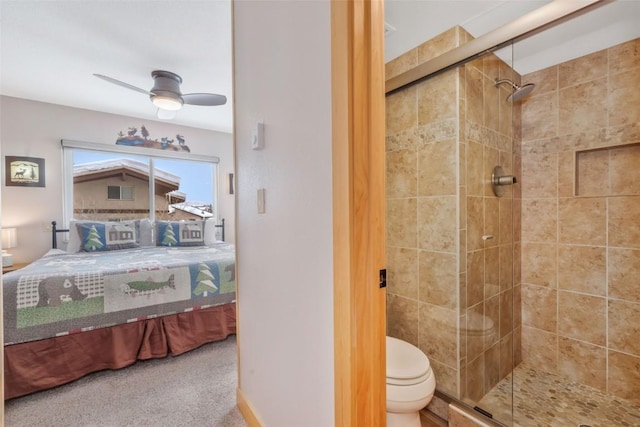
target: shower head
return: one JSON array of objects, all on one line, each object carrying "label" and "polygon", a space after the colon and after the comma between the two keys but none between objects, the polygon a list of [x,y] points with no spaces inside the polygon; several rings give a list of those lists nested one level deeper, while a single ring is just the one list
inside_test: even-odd
[{"label": "shower head", "polygon": [[498,80],[496,77],[495,84],[496,88],[499,84],[506,83],[512,87],[513,91],[507,98],[507,101],[512,102],[516,102],[520,100],[531,92],[535,88],[535,84],[531,83],[526,84],[522,86],[517,85],[513,81],[506,79]]}]

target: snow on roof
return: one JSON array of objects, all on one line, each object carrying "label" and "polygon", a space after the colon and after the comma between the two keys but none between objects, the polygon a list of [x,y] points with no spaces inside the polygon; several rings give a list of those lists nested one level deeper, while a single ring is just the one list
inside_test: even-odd
[{"label": "snow on roof", "polygon": [[199,202],[183,202],[169,205],[169,212],[172,213],[176,209],[180,210],[199,216],[203,218],[210,218],[214,217],[214,214],[201,208],[203,206],[210,206],[210,204]]},{"label": "snow on roof", "polygon": [[[174,190],[169,192],[168,191],[167,195],[175,195],[175,196],[183,198],[183,199],[186,198],[186,193],[182,192],[178,190]],[[196,203],[198,203],[197,201]]]},{"label": "snow on roof", "polygon": [[[120,158],[118,159],[114,159],[91,162],[74,165],[73,172],[74,176],[97,172],[104,170],[115,169],[121,167],[125,167],[136,170],[145,174],[149,175],[149,169],[147,163],[131,159]],[[161,169],[155,168],[154,173],[155,177],[167,181],[172,182],[179,186],[180,182],[180,177],[176,175]]]}]

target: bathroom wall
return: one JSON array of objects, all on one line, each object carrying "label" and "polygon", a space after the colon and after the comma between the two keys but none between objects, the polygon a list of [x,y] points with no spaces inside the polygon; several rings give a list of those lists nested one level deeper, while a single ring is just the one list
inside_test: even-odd
[{"label": "bathroom wall", "polygon": [[500,187],[504,193],[498,198],[491,187],[491,177],[494,167],[500,165],[506,175],[520,175],[514,172],[513,146],[519,144],[519,120],[520,104],[506,101],[512,90],[509,84],[495,85],[496,79],[508,79],[520,84],[520,76],[495,55],[490,54],[461,66],[460,115],[460,237],[461,247],[460,290],[461,398],[477,402],[503,378],[509,374],[520,357],[519,315],[519,298],[520,294],[519,267],[518,233],[519,217],[514,218],[514,210],[518,212],[518,200],[514,201],[514,194],[519,197],[520,184]]},{"label": "bathroom wall", "polygon": [[[437,389],[459,397],[459,350],[457,326],[459,310],[459,262],[458,149],[458,100],[459,70],[451,70],[438,76],[392,94],[386,98],[387,202],[387,259],[388,281],[387,304],[387,334],[414,344],[427,354],[437,379]],[[390,78],[459,45],[461,31],[455,27],[386,64],[386,77]]]},{"label": "bathroom wall", "polygon": [[[387,204],[388,334],[405,340],[419,347],[428,355],[436,375],[438,389],[455,397],[477,400],[513,368],[512,346],[519,345],[518,334],[514,335],[513,301],[520,292],[514,292],[513,272],[514,234],[512,230],[513,188],[507,188],[505,196],[499,199],[493,193],[489,182],[493,167],[501,163],[507,174],[512,174],[512,105],[504,100],[510,92],[494,85],[495,77],[519,79],[505,64],[492,54],[387,96]],[[461,27],[455,27],[388,63],[386,70],[388,79],[463,43],[471,37]]]},{"label": "bathroom wall", "polygon": [[[494,56],[484,57],[387,97],[387,183],[388,333],[419,346],[430,358],[438,379],[438,389],[457,397],[476,401],[522,360],[562,374],[568,378],[640,404],[640,281],[640,116],[640,41],[636,40],[521,77]],[[387,64],[387,79],[454,47],[469,37],[461,28],[454,28]],[[515,107],[505,101],[510,91],[506,84],[497,90],[492,82],[496,77],[537,84],[534,91]],[[499,198],[494,197],[488,179],[497,163],[520,181]]]},{"label": "bathroom wall", "polygon": [[632,41],[524,76],[523,81],[536,83],[536,89],[522,104],[522,355],[525,363],[557,371],[569,379],[640,404],[640,247],[640,55],[640,39]]}]

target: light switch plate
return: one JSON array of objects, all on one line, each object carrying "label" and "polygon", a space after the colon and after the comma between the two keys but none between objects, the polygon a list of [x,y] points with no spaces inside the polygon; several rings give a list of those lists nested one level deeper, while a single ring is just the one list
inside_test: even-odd
[{"label": "light switch plate", "polygon": [[259,214],[264,214],[265,212],[265,190],[264,188],[262,189],[258,189],[257,192],[257,210]]}]

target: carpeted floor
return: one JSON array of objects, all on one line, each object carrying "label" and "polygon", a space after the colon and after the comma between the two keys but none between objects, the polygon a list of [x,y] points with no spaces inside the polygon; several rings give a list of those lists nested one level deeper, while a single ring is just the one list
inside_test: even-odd
[{"label": "carpeted floor", "polygon": [[5,402],[5,423],[6,427],[29,426],[117,427],[132,426],[176,427],[181,426],[242,427],[247,426],[236,406],[237,369],[236,364],[236,337],[232,336],[221,342],[211,343],[179,356],[139,362],[132,366],[117,371],[104,371],[89,375],[71,384]]}]

